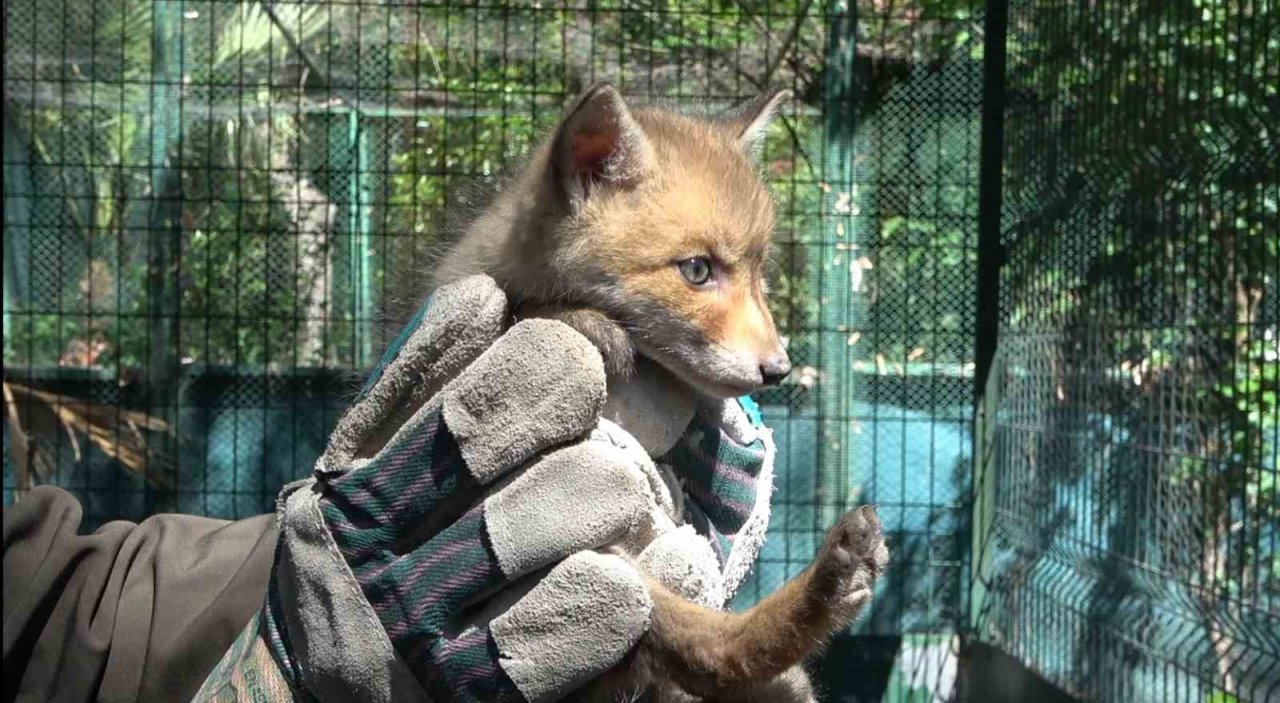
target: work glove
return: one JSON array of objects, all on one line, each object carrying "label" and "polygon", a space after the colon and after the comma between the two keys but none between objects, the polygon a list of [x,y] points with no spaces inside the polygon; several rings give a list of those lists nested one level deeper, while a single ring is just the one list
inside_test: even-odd
[{"label": "work glove", "polygon": [[674,527],[675,507],[662,477],[636,440],[599,415],[606,394],[603,364],[587,340],[557,321],[528,320],[507,329],[507,300],[489,279],[477,276],[440,289],[396,343],[334,433],[313,477],[285,488],[278,505],[280,535],[276,564],[263,611],[228,652],[197,699],[276,700],[289,695],[322,700],[542,701],[558,698],[617,664],[647,629],[651,601],[637,570],[618,556],[590,550],[619,543],[634,553]]},{"label": "work glove", "polygon": [[651,361],[639,359],[635,375],[626,379],[611,378],[604,415],[624,427],[655,461],[673,499],[677,528],[661,530],[638,559],[646,571],[689,599],[711,608],[724,608],[756,562],[768,526],[776,450],[772,433],[764,424],[758,405],[748,396],[724,400],[702,396]]},{"label": "work glove", "polygon": [[725,607],[755,564],[768,527],[776,450],[771,431],[764,425],[757,404],[749,397],[724,400],[700,398],[691,420],[672,448],[658,459],[659,471],[670,472],[679,478],[679,489],[675,495],[683,499],[676,507],[687,529],[693,529],[711,545],[721,574],[719,603],[706,603],[714,607]]}]

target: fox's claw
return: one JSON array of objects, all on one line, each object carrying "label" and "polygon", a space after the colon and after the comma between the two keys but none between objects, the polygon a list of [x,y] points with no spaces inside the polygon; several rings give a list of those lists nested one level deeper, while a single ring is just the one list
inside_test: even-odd
[{"label": "fox's claw", "polygon": [[887,565],[889,553],[884,544],[881,522],[872,506],[863,506],[848,512],[829,530],[823,545],[815,559],[814,585],[822,599],[840,608],[856,609],[870,599],[872,586]]}]

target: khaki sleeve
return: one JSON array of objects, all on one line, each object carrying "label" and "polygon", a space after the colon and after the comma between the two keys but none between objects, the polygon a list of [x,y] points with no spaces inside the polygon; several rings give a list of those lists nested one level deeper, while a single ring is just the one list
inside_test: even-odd
[{"label": "khaki sleeve", "polygon": [[88,536],[78,533],[83,511],[74,497],[61,489],[42,485],[4,509],[3,640],[5,700],[76,701],[186,700],[191,698],[260,608],[273,562],[276,533],[273,516],[265,515],[235,522],[180,515],[157,515],[139,523],[111,522]]}]

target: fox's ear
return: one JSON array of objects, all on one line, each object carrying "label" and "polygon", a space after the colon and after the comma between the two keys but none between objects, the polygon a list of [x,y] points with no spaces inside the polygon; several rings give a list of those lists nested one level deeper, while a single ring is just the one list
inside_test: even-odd
[{"label": "fox's ear", "polygon": [[551,167],[571,209],[576,212],[601,188],[633,188],[650,170],[655,159],[652,146],[615,87],[607,83],[597,83],[583,93],[567,111],[552,144]]},{"label": "fox's ear", "polygon": [[768,127],[776,115],[780,105],[792,97],[792,91],[785,89],[775,88],[764,92],[752,100],[731,109],[718,116],[718,120],[726,125],[736,140],[740,148],[752,158],[756,158],[761,151]]}]

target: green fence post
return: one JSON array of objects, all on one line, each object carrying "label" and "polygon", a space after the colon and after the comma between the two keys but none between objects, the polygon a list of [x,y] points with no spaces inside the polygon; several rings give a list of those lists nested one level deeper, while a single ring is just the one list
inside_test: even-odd
[{"label": "green fence post", "polygon": [[827,67],[825,74],[824,151],[822,174],[826,192],[823,198],[824,225],[821,246],[809,247],[807,255],[818,270],[819,316],[818,349],[821,380],[819,398],[819,470],[815,516],[819,530],[833,523],[850,504],[851,443],[854,439],[852,417],[852,378],[847,341],[855,315],[849,270],[857,256],[851,245],[855,240],[852,202],[854,195],[853,163],[854,139],[856,14],[843,0],[833,3],[828,15]]},{"label": "green fence post", "polygon": [[180,172],[171,163],[171,148],[177,142],[180,126],[177,113],[182,77],[182,19],[179,3],[168,0],[159,0],[152,6],[152,30],[149,134],[146,149],[149,181],[147,185],[144,227],[147,235],[147,272],[148,356],[147,360],[150,414],[170,420],[176,398],[176,384],[179,378],[177,341],[179,295],[176,272],[181,244]]},{"label": "green fence post", "polygon": [[29,309],[30,301],[29,274],[30,270],[31,186],[30,161],[35,157],[31,154],[30,139],[16,119],[16,110],[9,109],[4,112],[4,152],[6,157],[3,168],[4,182],[4,224],[3,251],[4,261],[3,284],[3,333],[6,356],[12,343],[11,314],[18,309]]},{"label": "green fence post", "polygon": [[1004,373],[1001,360],[998,356],[991,360],[986,386],[977,401],[974,424],[974,452],[970,522],[969,591],[966,605],[968,612],[964,622],[966,642],[981,638],[986,619],[987,588],[993,575],[991,547],[996,495],[996,432],[1000,399],[1001,380]]},{"label": "green fence post", "polygon": [[983,98],[979,177],[979,220],[976,294],[974,455],[970,517],[971,551],[968,556],[969,584],[967,635],[980,637],[985,615],[983,610],[991,573],[990,539],[993,525],[996,475],[995,434],[1003,368],[997,353],[1000,322],[1000,278],[1004,255],[1001,239],[1001,219],[1002,215],[1006,46],[1008,0],[987,0],[985,21],[986,33],[983,50]]},{"label": "green fence post", "polygon": [[352,109],[348,114],[348,142],[353,163],[353,172],[349,181],[349,195],[348,226],[351,233],[350,266],[352,290],[353,338],[353,362],[357,368],[364,368],[372,364],[373,355],[372,314],[372,213],[371,173],[367,130],[362,127],[360,110]]}]

